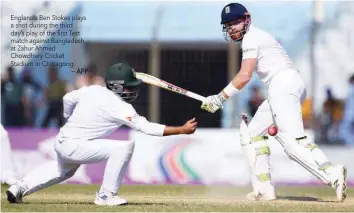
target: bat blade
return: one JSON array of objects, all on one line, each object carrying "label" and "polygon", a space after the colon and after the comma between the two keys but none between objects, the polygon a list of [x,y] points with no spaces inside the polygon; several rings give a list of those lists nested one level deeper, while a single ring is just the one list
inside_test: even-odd
[{"label": "bat blade", "polygon": [[205,97],[182,88],[165,81],[158,78],[145,73],[137,72],[136,73],[136,78],[137,78],[141,80],[145,83],[150,85],[157,86],[170,91],[198,100],[202,102],[205,100]]}]

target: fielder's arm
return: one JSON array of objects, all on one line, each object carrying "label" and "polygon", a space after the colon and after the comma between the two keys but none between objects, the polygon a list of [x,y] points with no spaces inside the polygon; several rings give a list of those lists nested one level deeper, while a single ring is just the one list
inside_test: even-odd
[{"label": "fielder's arm", "polygon": [[83,87],[77,90],[74,90],[64,95],[63,100],[63,117],[67,120],[71,115],[79,100],[79,96],[80,92],[86,88],[87,87]]},{"label": "fielder's arm", "polygon": [[165,136],[183,134],[193,134],[197,126],[197,123],[194,118],[188,121],[182,126],[169,126],[156,123],[152,122],[150,122],[144,117],[137,114],[135,114],[135,115],[131,117],[127,117],[127,120],[123,123],[130,127],[138,131],[140,131],[146,134],[156,136]]},{"label": "fielder's arm", "polygon": [[175,135],[182,134],[190,134],[194,133],[197,126],[197,121],[196,123],[195,118],[192,119],[188,121],[182,126],[175,127],[171,126],[166,126],[164,130],[163,136]]},{"label": "fielder's arm", "polygon": [[139,115],[131,105],[124,105],[125,109],[123,109],[123,115],[116,114],[119,121],[128,126],[131,128],[149,135],[158,136],[165,136],[183,134],[193,134],[197,126],[197,123],[194,118],[188,121],[182,126],[169,126],[148,121],[145,117]]}]

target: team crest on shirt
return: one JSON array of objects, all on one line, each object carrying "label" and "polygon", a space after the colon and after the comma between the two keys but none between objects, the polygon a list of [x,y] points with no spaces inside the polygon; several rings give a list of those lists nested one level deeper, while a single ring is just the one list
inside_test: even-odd
[{"label": "team crest on shirt", "polygon": [[249,48],[247,49],[243,49],[243,51],[241,52],[245,53],[253,51],[257,51],[256,50],[255,48]]}]

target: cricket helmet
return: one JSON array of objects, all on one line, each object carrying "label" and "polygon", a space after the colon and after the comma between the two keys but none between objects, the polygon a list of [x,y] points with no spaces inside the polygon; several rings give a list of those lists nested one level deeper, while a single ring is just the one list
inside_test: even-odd
[{"label": "cricket helmet", "polygon": [[251,18],[250,14],[246,8],[241,4],[237,3],[230,3],[223,8],[221,15],[221,23],[223,27],[222,32],[223,30],[224,37],[227,41],[231,40],[237,42],[241,41],[248,30],[249,27],[251,23]]},{"label": "cricket helmet", "polygon": [[125,63],[118,63],[109,67],[107,71],[106,72],[105,79],[106,87],[117,95],[118,95],[124,100],[128,102],[130,102],[134,101],[137,97],[139,93],[139,87],[142,82],[141,80],[136,78],[135,72],[133,68],[129,65]]}]

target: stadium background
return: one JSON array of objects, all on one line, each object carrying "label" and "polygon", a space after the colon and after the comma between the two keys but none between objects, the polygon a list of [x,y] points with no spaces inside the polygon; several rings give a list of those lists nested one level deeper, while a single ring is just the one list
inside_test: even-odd
[{"label": "stadium background", "polygon": [[[2,3],[2,79],[6,80],[6,70],[9,63],[10,29],[7,21],[11,15],[56,14],[86,16],[86,21],[74,23],[86,44],[75,44],[57,45],[57,50],[65,53],[64,61],[73,61],[76,69],[95,64],[100,75],[104,75],[104,71],[110,64],[122,61],[127,62],[140,72],[146,72],[205,96],[219,92],[236,73],[239,66],[241,56],[238,44],[228,43],[223,38],[219,22],[221,9],[228,2],[176,2],[172,3],[144,2],[101,2],[45,1],[25,2],[10,1]],[[353,104],[348,105],[354,94],[350,93],[348,79],[354,72],[354,64],[352,57],[354,50],[354,32],[352,26],[354,15],[354,2],[252,2],[242,1],[252,14],[252,23],[276,36],[284,46],[301,71],[309,90],[308,97],[303,106],[305,124],[308,135],[318,143],[333,162],[347,164],[349,183],[354,184],[354,166],[352,159],[354,141],[350,139],[354,129],[341,133],[348,122],[353,122]],[[198,102],[176,94],[156,88],[143,85],[138,99],[134,104],[138,112],[152,121],[175,125],[181,125],[186,119],[196,116],[200,126],[195,135],[158,138],[147,136],[125,129],[116,132],[109,138],[124,139],[135,139],[137,143],[135,152],[126,178],[124,183],[199,183],[208,184],[222,182],[237,185],[247,185],[249,181],[246,163],[239,143],[238,128],[241,112],[248,112],[248,104],[252,94],[252,88],[257,85],[265,98],[265,91],[255,75],[249,85],[237,96],[230,101],[222,112],[211,114],[200,111]],[[42,124],[48,111],[48,103],[36,107],[33,125],[10,126],[4,118],[7,114],[6,103],[2,98],[2,123],[8,131],[18,172],[20,176],[37,166],[55,157],[51,145],[58,130],[58,123],[54,121],[46,128],[42,128]],[[289,160],[277,143],[271,139],[272,153],[272,167],[275,182],[285,184],[317,184],[320,183],[306,171]],[[104,163],[82,167],[71,181],[77,183],[97,183],[101,181]],[[48,79],[48,67],[27,67],[26,70],[43,89],[50,86]],[[78,87],[77,80],[86,76],[72,72],[67,66],[58,69],[59,77],[67,83],[69,90]],[[335,97],[336,108],[329,112],[324,110],[327,100],[326,91],[329,87]],[[14,67],[20,83],[25,69]],[[43,90],[39,90],[35,102],[43,97]]]}]

